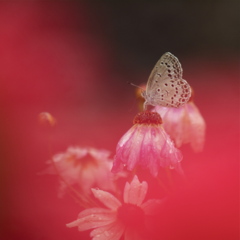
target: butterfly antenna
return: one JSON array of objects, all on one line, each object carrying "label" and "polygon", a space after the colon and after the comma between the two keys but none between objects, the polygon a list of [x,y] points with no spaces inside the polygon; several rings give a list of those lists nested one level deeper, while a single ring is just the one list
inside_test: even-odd
[{"label": "butterfly antenna", "polygon": [[127,82],[128,84],[141,89],[144,91],[145,89],[141,87],[130,82]]}]

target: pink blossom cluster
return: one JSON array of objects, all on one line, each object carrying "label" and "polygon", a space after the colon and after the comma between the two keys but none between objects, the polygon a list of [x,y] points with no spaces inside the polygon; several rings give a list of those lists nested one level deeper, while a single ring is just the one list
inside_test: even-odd
[{"label": "pink blossom cluster", "polygon": [[77,227],[79,231],[83,231],[90,230],[90,238],[94,240],[118,240],[122,239],[129,240],[154,239],[154,218],[159,215],[164,207],[171,184],[173,172],[183,179],[184,174],[181,164],[183,156],[179,149],[183,144],[190,143],[194,151],[201,151],[203,147],[205,136],[205,122],[195,104],[191,100],[183,106],[176,108],[171,108],[156,106],[153,109],[140,112],[136,115],[133,121],[133,125],[121,138],[117,144],[116,152],[112,158],[108,150],[101,150],[90,147],[69,147],[65,152],[54,155],[49,163],[52,165],[44,172],[51,174],[58,174],[60,182],[59,196],[63,196],[68,191],[73,191],[79,199],[82,210],[78,215],[77,219],[67,224],[67,227]]}]

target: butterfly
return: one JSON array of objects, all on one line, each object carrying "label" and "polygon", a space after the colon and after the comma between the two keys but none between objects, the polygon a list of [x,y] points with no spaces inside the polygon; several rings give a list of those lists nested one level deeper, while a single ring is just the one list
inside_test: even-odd
[{"label": "butterfly", "polygon": [[191,96],[191,88],[187,81],[182,78],[182,74],[183,70],[179,61],[174,55],[169,52],[163,54],[154,67],[150,75],[146,86],[146,90],[142,92],[142,96],[145,98],[144,107],[143,105],[145,111],[148,105],[154,106],[158,105],[166,107],[179,107],[183,105],[188,101]]}]

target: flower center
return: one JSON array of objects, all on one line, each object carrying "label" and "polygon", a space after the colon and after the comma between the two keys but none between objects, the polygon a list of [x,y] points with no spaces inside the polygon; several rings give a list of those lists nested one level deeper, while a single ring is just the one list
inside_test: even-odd
[{"label": "flower center", "polygon": [[135,205],[131,204],[125,204],[125,203],[120,207],[118,209],[118,218],[127,226],[133,228],[142,229],[144,225],[144,214],[143,210],[139,207]]},{"label": "flower center", "polygon": [[83,166],[82,167],[82,168],[93,167],[91,166],[96,166],[98,165],[96,160],[90,155],[88,154],[85,156],[80,158],[80,157],[75,154],[70,154],[70,155],[66,157],[67,161],[72,162],[75,168],[76,167],[79,165]]},{"label": "flower center", "polygon": [[143,111],[145,112],[141,112],[136,115],[133,121],[133,124],[146,124],[151,125],[149,124],[154,124],[159,125],[157,124],[162,124],[162,120],[160,116],[157,112]]}]

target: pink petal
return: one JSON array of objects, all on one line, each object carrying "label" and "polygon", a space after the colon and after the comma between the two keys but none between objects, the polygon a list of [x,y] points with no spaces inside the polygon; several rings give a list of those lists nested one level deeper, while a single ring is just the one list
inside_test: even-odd
[{"label": "pink petal", "polygon": [[120,222],[115,222],[110,224],[109,224],[105,226],[94,229],[90,234],[91,238],[92,237],[94,238],[91,240],[119,240],[124,232],[125,228]]},{"label": "pink petal", "polygon": [[162,116],[163,120],[163,124],[164,128],[169,135],[170,135],[175,142],[176,146],[179,147],[181,146],[188,133],[188,124],[184,124],[188,121],[185,115],[185,105],[178,108],[167,108],[159,106],[155,106],[155,111],[159,113]]},{"label": "pink petal", "polygon": [[68,224],[65,225],[68,227],[73,227],[77,226],[79,231],[83,231],[98,227],[104,226],[113,222],[116,221],[116,213],[111,211],[111,210],[99,208],[91,208],[83,211],[79,214],[78,219]]},{"label": "pink petal", "polygon": [[94,189],[93,188],[91,189],[95,197],[100,201],[107,207],[112,210],[116,210],[117,208],[121,206],[121,202],[114,196],[110,193],[102,190]]},{"label": "pink petal", "polygon": [[120,140],[117,146],[116,155],[114,160],[113,165],[112,171],[116,173],[121,170],[126,166],[127,170],[132,171],[138,164],[143,168],[149,169],[150,172],[155,178],[158,174],[160,167],[170,167],[174,168],[182,160],[182,156],[179,150],[175,148],[175,147],[172,141],[160,124],[146,124],[136,123]]},{"label": "pink petal", "polygon": [[139,164],[144,168],[148,168],[153,176],[157,176],[159,169],[158,158],[159,160],[161,150],[161,146],[163,141],[161,135],[161,128],[157,127],[149,127],[145,129],[145,135],[142,142],[141,148],[141,152],[139,160]]},{"label": "pink petal", "polygon": [[139,156],[141,144],[142,132],[138,130],[138,126],[134,125],[125,133],[118,143],[115,158],[113,164],[112,172],[116,173],[123,169],[123,165],[126,165],[128,170],[130,171],[134,168],[137,163]]},{"label": "pink petal", "polygon": [[124,202],[127,203],[133,204],[138,206],[142,204],[142,203],[145,198],[147,192],[148,186],[147,182],[143,181],[144,182],[140,183],[137,176],[135,175],[131,183],[129,185],[128,181],[125,186],[124,193]]},{"label": "pink petal", "polygon": [[144,128],[139,127],[141,126],[135,125],[132,127],[134,130],[134,132],[129,140],[129,141],[124,147],[125,150],[126,148],[128,152],[129,151],[128,157],[127,155],[125,156],[127,160],[126,165],[127,163],[127,169],[131,171],[131,169],[132,171],[138,162],[140,157],[140,156],[142,144],[142,139],[144,138],[145,132]]},{"label": "pink petal", "polygon": [[118,143],[118,147],[123,147],[126,143],[131,137],[134,133],[135,132],[135,128],[133,127],[129,129],[122,137],[119,141]]},{"label": "pink petal", "polygon": [[190,102],[187,107],[188,108],[189,118],[191,124],[190,135],[190,139],[191,145],[193,149],[195,152],[199,152],[202,151],[204,144],[205,140],[205,136],[206,124],[201,114],[195,104],[192,101],[191,105]]},{"label": "pink petal", "polygon": [[174,144],[171,140],[168,134],[163,130],[161,133],[164,140],[164,144],[162,145],[162,149],[159,161],[159,165],[163,167],[167,167],[169,166],[174,168],[175,166],[179,165],[179,162],[181,162],[183,157],[180,151],[176,148],[175,148]]},{"label": "pink petal", "polygon": [[191,101],[182,106],[178,108],[169,108],[166,112],[166,109],[162,107],[158,106],[155,107],[155,111],[161,115],[163,119],[163,125],[166,131],[172,138],[175,142],[176,146],[179,147],[183,144],[190,143],[194,151],[198,152],[202,150],[204,144],[205,138],[205,133],[206,125],[204,120],[196,105]]}]

